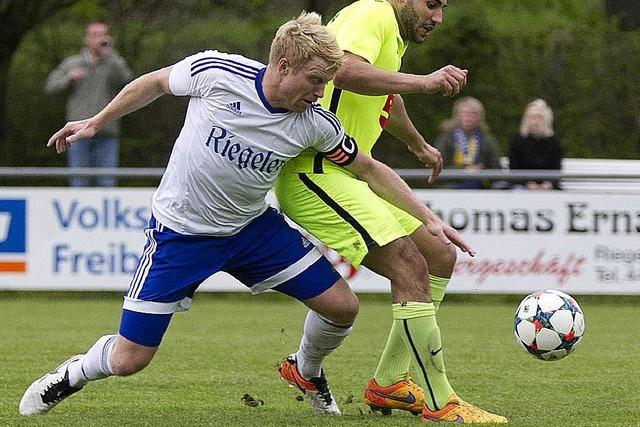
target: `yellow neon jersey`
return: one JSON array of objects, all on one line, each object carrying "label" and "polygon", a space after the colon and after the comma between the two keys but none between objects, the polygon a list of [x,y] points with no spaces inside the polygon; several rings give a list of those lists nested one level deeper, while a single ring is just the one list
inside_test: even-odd
[{"label": "yellow neon jersey", "polygon": [[[397,73],[400,68],[402,59],[407,47],[400,34],[393,7],[385,0],[359,0],[339,11],[327,25],[328,29],[334,34],[341,49],[362,57],[377,68]],[[359,150],[369,155],[382,130],[382,124],[388,116],[388,106],[384,107],[388,96],[371,96],[361,95],[335,88],[332,81],[326,87],[324,96],[319,102],[324,108],[336,113],[346,132],[356,140]],[[320,158],[313,159],[317,153],[312,150],[307,150],[286,165],[283,172],[328,172],[341,169]]]}]

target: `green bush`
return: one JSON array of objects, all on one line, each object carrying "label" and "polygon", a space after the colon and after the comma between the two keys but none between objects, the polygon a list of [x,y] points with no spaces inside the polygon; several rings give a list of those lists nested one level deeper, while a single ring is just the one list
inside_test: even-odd
[{"label": "green bush", "polygon": [[[539,1],[511,0],[450,1],[444,21],[424,44],[411,46],[404,60],[403,72],[426,73],[450,63],[470,69],[469,84],[462,94],[477,97],[485,104],[488,122],[505,156],[511,136],[517,131],[523,109],[529,101],[539,97],[548,101],[556,113],[556,126],[568,157],[638,158],[640,79],[636,76],[640,65],[640,33],[619,31],[615,21],[604,15],[602,0]],[[56,15],[26,35],[13,58],[7,104],[7,138],[0,148],[0,164],[4,166],[63,166],[65,161],[44,148],[45,140],[64,123],[64,97],[46,97],[41,90],[47,75],[64,57],[79,51],[84,26],[90,19],[103,19],[110,23],[117,49],[128,61],[136,75],[170,64],[193,52],[208,48],[237,52],[265,61],[268,55],[269,41],[278,25],[308,7],[313,2],[256,0],[238,3],[222,1],[158,2],[164,9],[144,11],[137,2],[82,0],[74,7]],[[184,100],[167,97],[124,119],[121,149],[121,165],[159,167],[165,165],[174,138],[181,125],[185,104]],[[449,117],[454,99],[436,95],[414,95],[406,95],[408,109],[419,130],[431,141],[438,135],[440,123]],[[395,167],[417,167],[416,163],[401,145],[385,136],[374,152]],[[332,2],[325,20],[347,1]]]},{"label": "green bush", "polygon": [[[527,103],[536,98],[546,99],[555,111],[555,127],[562,140],[567,157],[622,158],[638,158],[640,80],[636,77],[640,64],[640,36],[638,32],[621,32],[615,22],[604,15],[601,1],[534,2],[501,0],[491,2],[469,1],[459,8],[457,2],[452,2],[445,17],[445,24],[438,28],[423,45],[410,47],[404,62],[404,71],[434,70],[450,63],[470,69],[468,86],[462,94],[476,97],[484,103],[488,122],[499,143],[502,155],[507,155],[509,141],[518,129],[522,113]],[[454,99],[438,96],[408,95],[408,108],[422,133],[433,141],[439,132],[440,123],[450,116]],[[399,145],[386,138],[376,152],[379,156],[388,158],[397,167],[405,164],[415,167],[419,166],[403,152],[398,152]]]}]

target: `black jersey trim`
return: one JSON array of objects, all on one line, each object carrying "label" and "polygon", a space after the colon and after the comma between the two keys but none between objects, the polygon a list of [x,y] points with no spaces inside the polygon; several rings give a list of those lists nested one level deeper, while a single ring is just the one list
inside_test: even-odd
[{"label": "black jersey trim", "polygon": [[324,155],[322,153],[318,153],[314,156],[313,161],[313,173],[319,174],[323,174],[324,173],[323,164]]},{"label": "black jersey trim", "polygon": [[371,236],[361,224],[333,199],[319,186],[315,183],[304,173],[298,173],[299,178],[307,188],[308,188],[314,193],[326,204],[333,210],[345,221],[353,227],[361,236],[368,248],[372,246],[376,243]]},{"label": "black jersey trim", "polygon": [[339,101],[341,96],[342,90],[340,89],[334,88],[331,98],[330,104],[329,111],[335,114],[336,114]]}]

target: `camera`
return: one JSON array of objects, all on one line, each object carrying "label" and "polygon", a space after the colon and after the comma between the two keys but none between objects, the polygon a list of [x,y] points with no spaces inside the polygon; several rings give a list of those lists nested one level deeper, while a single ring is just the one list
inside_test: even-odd
[{"label": "camera", "polygon": [[107,47],[111,46],[112,41],[111,37],[105,36],[107,37],[103,37],[99,42],[99,45],[102,47]]}]

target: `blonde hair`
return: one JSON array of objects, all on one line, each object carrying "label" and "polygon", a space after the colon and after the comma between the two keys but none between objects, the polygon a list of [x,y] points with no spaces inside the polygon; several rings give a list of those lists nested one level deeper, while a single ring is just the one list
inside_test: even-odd
[{"label": "blonde hair", "polygon": [[286,58],[291,66],[295,68],[317,57],[325,60],[328,64],[327,71],[339,68],[342,63],[343,52],[339,47],[333,35],[322,24],[320,15],[314,12],[307,13],[303,11],[298,18],[286,22],[279,28],[272,42],[269,57],[269,62],[275,65],[282,58]]},{"label": "blonde hair", "polygon": [[458,115],[461,108],[467,105],[478,110],[479,114],[478,129],[484,132],[489,132],[489,127],[486,122],[485,117],[485,110],[483,104],[477,99],[469,96],[465,96],[458,99],[454,102],[452,110],[452,118],[443,122],[441,128],[445,131],[451,131],[458,126]]},{"label": "blonde hair", "polygon": [[[550,137],[554,135],[553,122],[554,115],[552,110],[544,100],[540,99],[536,99],[528,104],[522,117],[519,134],[523,137],[526,137],[530,135],[540,137]],[[533,133],[529,127],[528,114],[534,109],[542,112],[543,117],[542,132]]]}]

